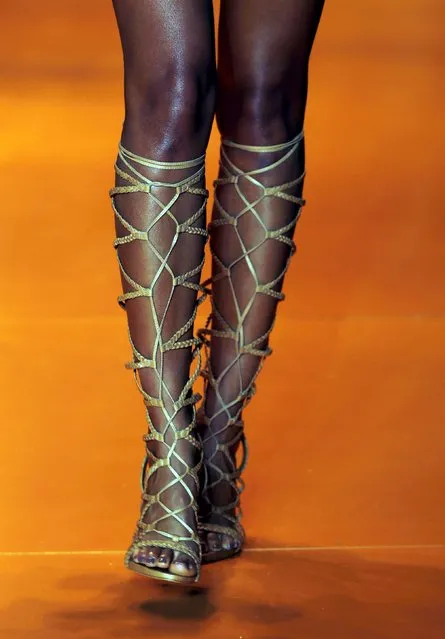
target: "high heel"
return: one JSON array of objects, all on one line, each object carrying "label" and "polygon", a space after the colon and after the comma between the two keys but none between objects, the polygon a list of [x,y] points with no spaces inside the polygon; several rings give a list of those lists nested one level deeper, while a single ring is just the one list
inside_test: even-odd
[{"label": "high heel", "polygon": [[[201,341],[191,334],[198,307],[204,300],[207,291],[198,283],[203,261],[203,246],[207,237],[203,220],[208,192],[201,184],[204,179],[204,156],[188,161],[171,163],[154,161],[137,155],[120,145],[115,167],[118,185],[110,191],[117,227],[121,230],[114,242],[125,291],[117,299],[123,309],[136,298],[145,298],[150,314],[153,347],[151,354],[144,353],[129,331],[133,360],[125,365],[132,371],[146,407],[148,432],[143,438],[146,443],[146,454],[141,473],[142,503],[140,515],[132,541],[125,558],[126,567],[136,572],[157,579],[185,584],[194,583],[199,579],[201,556],[198,529],[196,496],[199,490],[198,474],[202,463],[202,446],[197,434],[195,404],[201,397],[191,389],[201,369]],[[189,349],[194,370],[176,400],[164,379],[164,354],[178,349]],[[192,562],[197,571],[195,576],[174,574],[167,569],[154,568],[136,559],[148,548],[167,549],[185,554]],[[148,242],[150,263],[156,265],[149,285],[139,283],[134,275],[130,275],[120,252],[122,246],[139,242],[144,247]],[[166,337],[166,318],[176,287],[185,287],[196,295],[193,313],[177,331]],[[172,253],[184,234],[200,235],[203,242],[197,254],[202,261],[187,272],[178,274],[171,265]],[[154,219],[138,228],[125,217],[122,211],[122,198],[134,193],[147,195]],[[188,219],[180,223],[175,215],[175,203],[186,194],[198,196],[204,201]],[[164,171],[183,171],[195,168],[193,174],[176,181],[151,180],[142,172],[149,170],[158,175]],[[171,231],[170,246],[160,245],[156,233],[150,235],[154,225],[164,220]],[[140,376],[141,369],[151,369],[158,392],[156,397],[144,391]],[[165,296],[165,309],[161,312],[155,305],[156,286],[171,279],[171,288]],[[192,414],[188,426],[178,429],[175,419],[186,406]],[[149,489],[150,479],[160,470],[164,486],[154,494]],[[155,428],[150,413],[152,407],[159,411],[164,423],[164,428]],[[142,209],[148,202],[137,199],[136,204]],[[166,468],[169,472],[169,480],[165,479]]]},{"label": "high heel", "polygon": [[[287,182],[272,186],[264,186],[259,177],[279,168],[287,160],[293,161],[303,139],[303,132],[296,137],[286,143],[269,146],[242,145],[226,139],[222,140],[219,178],[215,182],[215,201],[214,216],[208,227],[213,264],[212,278],[203,285],[214,287],[216,282],[232,277],[231,269],[244,260],[254,281],[254,292],[242,311],[233,286],[227,286],[233,296],[233,306],[237,314],[236,324],[232,325],[228,322],[225,308],[219,308],[212,293],[212,311],[205,328],[197,332],[206,351],[207,361],[203,375],[205,379],[205,398],[211,389],[215,397],[216,411],[210,415],[206,414],[206,403],[199,409],[198,418],[204,451],[207,480],[201,492],[202,514],[198,523],[201,536],[211,533],[228,536],[231,541],[231,549],[223,548],[212,550],[205,547],[202,553],[202,562],[207,563],[235,556],[241,552],[245,539],[245,532],[241,524],[240,496],[244,486],[241,474],[247,464],[247,446],[241,414],[255,393],[255,382],[265,360],[271,353],[268,341],[275,319],[264,333],[249,342],[245,338],[244,327],[245,321],[257,295],[270,296],[278,302],[285,298],[281,290],[282,281],[296,247],[291,237],[305,201],[294,192],[301,190],[305,173]],[[262,282],[249,254],[270,240],[287,245],[289,252],[283,269],[269,281]],[[289,221],[279,228],[270,228],[264,221],[258,211],[259,204],[269,197],[285,200],[292,205]],[[242,170],[228,157],[227,148],[252,154],[283,152],[279,159],[264,166],[247,171]],[[240,255],[229,264],[225,263],[215,250],[215,235],[224,225],[229,225],[236,234],[237,245],[241,247]],[[217,377],[213,374],[211,363],[212,339],[231,339],[235,344],[235,356]],[[263,233],[262,240],[247,250],[237,226],[244,215],[253,216]],[[228,402],[221,389],[225,376],[239,367],[240,392]],[[218,193],[227,185],[232,185],[242,210],[229,212],[222,206]],[[257,369],[247,386],[243,387],[240,359],[246,354],[260,359]],[[226,484],[224,493],[233,495],[231,502],[223,506],[217,505],[212,497],[222,483]],[[245,192],[244,184],[259,193],[252,201]],[[242,462],[237,466],[235,458],[238,445],[243,447]]]}]

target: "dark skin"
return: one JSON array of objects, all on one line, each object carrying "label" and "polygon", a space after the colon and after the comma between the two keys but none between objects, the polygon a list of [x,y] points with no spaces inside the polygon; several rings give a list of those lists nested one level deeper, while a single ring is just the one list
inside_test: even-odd
[{"label": "dark skin", "polygon": [[[302,130],[306,105],[309,56],[325,0],[222,0],[220,13],[218,71],[215,64],[212,1],[206,0],[113,0],[124,53],[125,77],[125,118],[122,135],[123,145],[137,154],[154,159],[172,162],[194,158],[205,153],[215,112],[222,137],[249,145],[272,145],[292,139]],[[195,576],[197,568],[188,555],[167,549],[151,547],[137,553],[136,562],[184,576]],[[215,438],[206,438],[206,428],[222,432],[226,442],[231,439],[231,427],[224,428],[228,417],[220,414],[218,400],[210,388],[205,399],[206,412],[212,421],[200,434],[208,443],[204,448],[204,460],[211,457],[224,468],[224,456],[214,456]],[[190,355],[185,349],[166,353],[163,370],[173,398],[183,388],[189,376]],[[251,339],[265,334],[276,314],[276,300],[264,297],[256,301],[255,312],[243,328]],[[266,280],[281,272],[288,256],[283,248],[270,246],[256,256],[260,276]],[[141,300],[127,305],[130,332],[133,340],[142,342],[151,331]],[[175,299],[170,328],[175,331],[175,317],[181,326],[191,314],[195,298],[192,291],[180,291]],[[273,183],[282,183],[302,173],[304,166],[304,146],[298,155],[268,179]],[[150,256],[138,254],[128,247],[127,265],[142,280],[150,280]],[[212,339],[211,363],[214,373],[220,371],[231,356],[227,340]],[[204,549],[235,549],[236,541],[228,535],[208,532],[201,539]],[[215,233],[210,239],[220,258],[228,262],[236,258],[237,247],[221,234]],[[291,213],[289,209],[273,201],[260,213],[279,226]],[[175,259],[197,263],[203,250],[203,242],[196,241],[179,251]],[[232,320],[228,289],[226,284],[214,287],[213,294],[219,307],[227,308],[227,321]],[[221,482],[210,497],[215,504],[233,502],[233,489]],[[266,159],[233,150],[233,159],[246,170],[256,169],[255,164]],[[259,361],[247,354],[241,364],[244,385],[255,376]],[[237,378],[228,374],[224,382],[224,401],[228,402],[239,393]],[[150,480],[149,489],[154,495],[169,481],[168,473],[157,472]],[[241,292],[246,289],[248,275],[239,268],[233,275],[233,287]],[[191,196],[181,201],[178,215],[189,216],[196,204]],[[177,415],[177,428],[183,428],[192,420],[188,406]],[[122,198],[121,207],[137,223],[137,207]],[[153,390],[149,372],[141,371],[141,386],[149,393]],[[151,417],[156,428],[162,429],[162,416],[157,409],[151,409]],[[183,454],[193,464],[196,451],[185,443]],[[226,210],[235,206],[230,190],[223,198]],[[216,515],[206,511],[205,520],[210,523],[225,523]],[[256,229],[246,227],[243,231],[250,238]],[[169,495],[168,500],[182,499],[180,495]],[[162,289],[160,285],[158,295],[162,306]],[[269,162],[277,158],[272,153]]]}]

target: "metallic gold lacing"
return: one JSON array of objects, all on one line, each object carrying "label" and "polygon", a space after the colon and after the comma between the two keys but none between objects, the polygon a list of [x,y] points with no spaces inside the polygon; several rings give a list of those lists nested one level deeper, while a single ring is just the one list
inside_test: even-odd
[{"label": "metallic gold lacing", "polygon": [[[194,225],[205,213],[208,191],[197,184],[204,178],[204,156],[188,161],[171,163],[155,161],[136,155],[120,145],[115,171],[124,184],[111,189],[110,194],[115,216],[125,230],[125,234],[115,240],[114,245],[122,275],[129,289],[117,298],[124,310],[128,301],[141,297],[149,300],[153,324],[156,334],[153,351],[149,358],[136,348],[129,330],[129,339],[134,359],[125,366],[133,371],[137,386],[143,397],[148,424],[148,433],[143,437],[146,442],[154,441],[162,443],[167,450],[166,457],[157,457],[148,449],[142,468],[141,477],[143,505],[133,540],[126,557],[126,563],[138,550],[148,547],[166,548],[184,553],[193,559],[198,572],[201,558],[200,543],[195,531],[197,526],[197,508],[194,496],[185,479],[191,477],[198,491],[198,474],[203,458],[192,468],[181,456],[175,443],[183,438],[202,452],[201,444],[195,437],[196,418],[194,404],[200,399],[200,395],[192,392],[193,385],[200,373],[201,363],[200,347],[202,342],[197,338],[181,339],[193,326],[198,307],[205,300],[206,292],[204,287],[191,281],[201,270],[202,262],[186,273],[175,273],[169,264],[169,257],[183,233],[207,237],[207,231]],[[138,282],[126,271],[119,255],[119,247],[132,242],[148,242],[151,258],[160,262],[150,286],[144,286]],[[177,399],[173,400],[162,374],[163,366],[162,357],[165,352],[189,347],[195,364],[194,370]],[[182,327],[167,339],[163,341],[163,326],[175,287],[181,286],[190,289],[198,294],[193,314]],[[132,193],[145,193],[149,199],[151,210],[156,212],[148,226],[141,229],[134,227],[117,208],[115,196]],[[176,225],[170,248],[162,253],[149,236],[150,229],[167,216]],[[176,219],[172,208],[179,198],[186,193],[203,197],[202,206],[185,221],[181,223]],[[151,180],[138,170],[137,165],[158,171],[163,170],[174,171],[197,167],[197,171],[190,176],[176,182]],[[157,313],[153,298],[153,290],[156,283],[165,271],[170,275],[172,284],[165,311],[161,316]],[[149,478],[159,469],[168,466],[173,477],[157,495],[149,494],[147,488]],[[138,373],[142,368],[151,368],[157,376],[159,392],[157,397],[150,396],[143,388]],[[174,421],[179,411],[187,405],[193,406],[193,419],[186,428],[177,431]],[[164,412],[165,428],[162,433],[154,427],[149,414],[149,407],[158,407]],[[159,524],[173,518],[186,530],[186,534],[178,536],[161,529]],[[168,498],[171,491],[179,491],[187,496],[182,508],[170,508]],[[172,198],[165,204],[156,194],[158,189],[172,189]],[[162,507],[163,515],[156,518],[150,517],[150,508],[155,502]],[[185,521],[184,514],[189,509],[194,510],[195,530]],[[172,458],[181,461],[185,469],[183,473],[177,473],[171,465]],[[174,433],[174,441],[167,446],[164,435],[169,427]],[[149,539],[149,532],[156,532],[156,539]],[[169,398],[169,410],[166,406],[164,398]]]},{"label": "metallic gold lacing", "polygon": [[[206,350],[207,362],[203,374],[207,391],[209,385],[216,394],[219,410],[210,417],[205,414],[204,407],[199,411],[199,421],[205,424],[203,442],[204,449],[214,451],[205,461],[206,466],[217,479],[207,483],[202,493],[202,497],[209,511],[223,517],[227,522],[227,526],[200,522],[200,529],[209,532],[227,534],[242,544],[244,537],[241,521],[240,495],[244,487],[241,475],[247,461],[247,446],[243,431],[242,412],[255,393],[255,381],[267,356],[272,352],[268,346],[263,347],[273,328],[274,321],[265,333],[249,343],[245,342],[243,329],[244,321],[253,305],[256,295],[267,295],[280,301],[284,299],[284,294],[276,288],[284,277],[296,248],[294,242],[286,234],[294,228],[300,216],[302,207],[305,203],[302,198],[286,191],[302,185],[304,173],[295,179],[272,187],[263,185],[259,177],[277,168],[296,153],[303,138],[303,133],[286,143],[269,146],[258,146],[242,145],[226,139],[221,142],[220,178],[215,181],[215,208],[219,216],[211,222],[208,228],[211,235],[222,225],[231,225],[234,229],[243,252],[230,264],[225,264],[216,253],[211,242],[211,250],[216,272],[205,285],[213,284],[218,280],[231,277],[231,270],[241,259],[245,261],[255,281],[255,290],[241,314],[234,287],[230,287],[233,297],[233,307],[237,309],[238,322],[232,327],[224,316],[224,309],[218,307],[212,296],[212,311],[205,328],[200,330],[198,334]],[[283,271],[270,282],[260,282],[250,254],[268,241],[281,242],[289,247],[289,255]],[[245,353],[261,358],[261,362],[251,383],[227,404],[220,391],[220,386],[225,376],[236,367],[240,367],[240,360]],[[271,229],[267,227],[257,209],[259,204],[269,197],[283,199],[296,205],[294,218],[287,224],[278,229]],[[236,356],[216,379],[213,374],[210,363],[210,345],[212,336],[232,340],[236,343]],[[248,171],[241,170],[227,155],[227,147],[258,154],[286,151],[282,157],[264,167]],[[246,249],[238,229],[239,220],[246,215],[253,216],[264,231],[262,239],[252,248]],[[218,195],[219,187],[232,184],[242,203],[241,211],[227,211],[222,205]],[[233,490],[234,500],[224,506],[217,506],[212,503],[210,495],[220,482],[227,482]],[[243,459],[238,468],[230,452],[240,440],[243,446]],[[252,201],[245,192],[244,184],[251,184],[259,189],[259,196]],[[229,442],[221,443],[222,433],[229,427],[238,428]],[[223,471],[220,463],[214,462],[219,452],[224,455],[229,472]],[[211,425],[223,413],[226,418],[221,429]],[[212,327],[215,318],[222,329],[217,330]],[[230,410],[241,404],[233,417]]]}]

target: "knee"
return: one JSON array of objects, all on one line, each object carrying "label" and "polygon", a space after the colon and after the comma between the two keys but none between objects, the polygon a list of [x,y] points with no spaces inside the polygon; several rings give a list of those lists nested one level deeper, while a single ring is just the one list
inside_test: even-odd
[{"label": "knee", "polygon": [[239,82],[228,82],[220,81],[218,89],[217,117],[218,125],[223,136],[243,142],[257,144],[273,144],[293,137],[301,131],[303,123],[307,89],[307,80],[303,78],[289,78],[280,76],[270,80],[261,79],[247,80]]},{"label": "knee", "polygon": [[187,67],[175,63],[160,65],[159,69],[147,71],[137,70],[125,73],[125,114],[124,133],[126,137],[131,139],[133,149],[136,145],[154,148],[163,156],[192,153],[202,153],[207,143],[214,114],[216,89],[215,74],[211,65],[191,64]]}]

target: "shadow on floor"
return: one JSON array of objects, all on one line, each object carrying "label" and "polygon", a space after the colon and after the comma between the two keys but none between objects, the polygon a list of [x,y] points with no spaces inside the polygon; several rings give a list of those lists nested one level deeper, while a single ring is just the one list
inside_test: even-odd
[{"label": "shadow on floor", "polygon": [[[159,583],[118,570],[101,572],[72,566],[63,576],[53,568],[53,598],[49,598],[48,586],[43,583],[41,596],[36,575],[30,575],[33,585],[32,595],[15,601],[0,613],[0,628],[9,629],[3,636],[9,639],[49,639],[75,636],[81,639],[109,637],[119,639],[201,637],[216,639],[342,639],[442,639],[445,622],[445,569],[431,565],[417,565],[368,560],[343,551],[302,553],[281,551],[277,552],[246,552],[242,558],[203,568],[202,587],[188,588]],[[22,630],[24,618],[30,620],[26,632]],[[30,589],[24,582],[23,591],[29,593]]]}]

